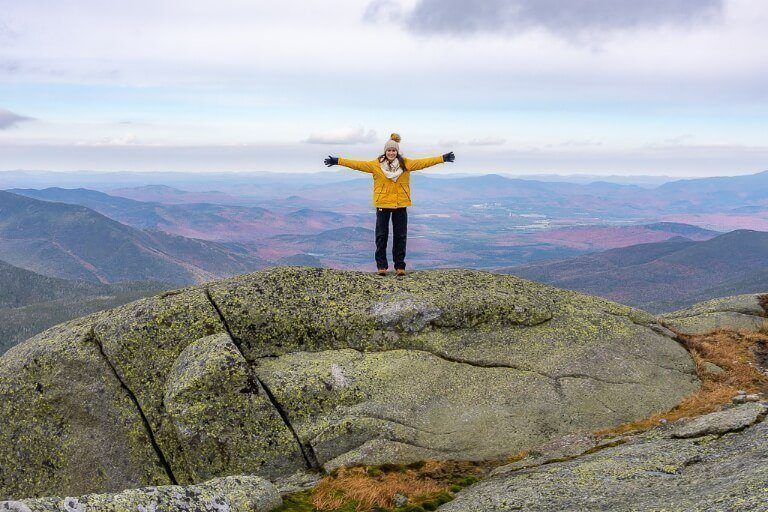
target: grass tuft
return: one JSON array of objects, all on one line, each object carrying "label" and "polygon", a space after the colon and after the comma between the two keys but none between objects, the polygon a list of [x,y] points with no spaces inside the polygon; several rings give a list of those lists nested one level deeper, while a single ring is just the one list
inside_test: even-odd
[{"label": "grass tuft", "polygon": [[[506,464],[507,460],[483,461],[444,461],[428,460],[405,465],[395,464],[386,464],[379,466],[358,466],[337,469],[319,483],[314,489],[293,494],[284,499],[284,505],[276,512],[429,512],[452,500],[455,493],[472,484],[488,474],[493,468]],[[395,499],[399,494],[407,498],[407,502],[399,507],[395,507]]]},{"label": "grass tuft", "polygon": [[416,471],[402,467],[385,469],[381,468],[381,474],[373,476],[363,467],[340,468],[335,477],[322,480],[315,489],[312,498],[312,503],[319,511],[327,511],[336,510],[349,503],[354,503],[356,512],[371,510],[375,507],[394,508],[396,495],[402,495],[416,501],[427,498],[440,493],[443,489],[436,481],[419,475]]}]

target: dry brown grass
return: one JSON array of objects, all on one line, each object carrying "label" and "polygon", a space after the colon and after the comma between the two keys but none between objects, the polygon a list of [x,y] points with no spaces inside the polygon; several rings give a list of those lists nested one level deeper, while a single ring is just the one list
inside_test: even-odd
[{"label": "dry brown grass", "polygon": [[361,512],[379,509],[390,509],[394,507],[394,498],[396,494],[401,494],[409,499],[409,503],[418,503],[466,486],[487,475],[491,469],[507,463],[507,461],[443,461],[430,460],[407,466],[387,465],[376,467],[360,467],[341,468],[322,480],[315,488],[312,494],[311,503],[317,510],[324,511],[335,510],[354,502],[356,511]]},{"label": "dry brown grass", "polygon": [[356,511],[362,511],[369,510],[375,507],[393,508],[395,504],[393,500],[397,493],[415,499],[442,491],[444,487],[434,480],[419,475],[415,470],[407,469],[402,472],[391,472],[373,476],[364,467],[340,468],[335,476],[324,479],[317,485],[313,494],[312,503],[318,510],[332,510],[337,509],[351,502],[357,502]]},{"label": "dry brown grass", "polygon": [[509,457],[505,460],[505,464],[510,464],[521,460],[529,456],[530,454],[530,450],[522,450],[516,454]]},{"label": "dry brown grass", "polygon": [[767,317],[768,315],[768,294],[766,294],[758,296],[758,300],[760,305],[763,309],[766,314]]},{"label": "dry brown grass", "polygon": [[[699,336],[687,336],[679,335],[695,362],[698,376],[702,383],[700,390],[685,399],[671,410],[643,419],[596,432],[597,437],[607,437],[637,431],[646,430],[659,424],[661,420],[673,421],[686,417],[693,417],[719,410],[725,405],[730,403],[737,391],[742,390],[748,393],[768,393],[768,376],[759,369],[759,361],[768,350],[768,332],[753,333],[725,331],[719,331],[711,334]],[[721,374],[708,372],[704,367],[705,362],[714,363],[726,371]]]}]

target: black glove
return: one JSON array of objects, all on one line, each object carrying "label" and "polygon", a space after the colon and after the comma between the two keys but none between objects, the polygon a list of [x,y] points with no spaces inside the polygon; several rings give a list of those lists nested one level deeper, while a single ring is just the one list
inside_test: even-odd
[{"label": "black glove", "polygon": [[455,156],[453,152],[450,152],[443,155],[442,154],[444,162],[454,162],[455,158]]},{"label": "black glove", "polygon": [[334,165],[338,165],[338,161],[339,161],[338,157],[333,157],[329,155],[324,161],[325,165],[329,167]]}]

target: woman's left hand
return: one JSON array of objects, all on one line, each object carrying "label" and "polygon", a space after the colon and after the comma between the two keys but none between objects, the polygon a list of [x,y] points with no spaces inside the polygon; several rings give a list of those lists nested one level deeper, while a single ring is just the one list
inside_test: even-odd
[{"label": "woman's left hand", "polygon": [[444,162],[454,162],[455,158],[455,156],[453,152],[450,152],[443,155],[442,155]]}]

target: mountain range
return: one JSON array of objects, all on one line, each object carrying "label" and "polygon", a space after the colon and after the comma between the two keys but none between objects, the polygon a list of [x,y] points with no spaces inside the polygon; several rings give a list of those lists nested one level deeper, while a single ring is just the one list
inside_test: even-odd
[{"label": "mountain range", "polygon": [[133,280],[152,280],[181,284],[189,284],[251,271],[264,267],[264,263],[247,249],[236,244],[224,244],[170,234],[156,230],[140,230],[113,220],[86,207],[33,199],[0,190],[0,259],[13,265],[45,275],[56,277],[108,283]]},{"label": "mountain range", "polygon": [[575,257],[566,260],[543,262],[504,268],[496,268],[497,272],[507,273],[569,289],[601,296],[653,312],[669,311],[685,307],[696,302],[728,294],[756,293],[768,289],[768,233],[749,230],[737,230],[702,241],[695,241],[680,236],[663,242],[641,244]]},{"label": "mountain range", "polygon": [[96,311],[115,307],[145,296],[153,295],[170,287],[170,285],[157,282],[129,282],[110,284],[68,280],[45,276],[0,261],[0,354],[17,343],[58,323]]},{"label": "mountain range", "polygon": [[215,204],[211,202],[166,204],[158,202],[139,201],[84,188],[70,189],[52,187],[44,189],[9,189],[11,193],[42,200],[84,206],[121,223],[140,229],[160,230],[168,233],[214,241],[252,241],[272,235],[288,233],[305,234],[309,232],[353,224],[357,221],[356,217],[339,213],[302,208],[290,212],[273,211],[262,207]]}]

